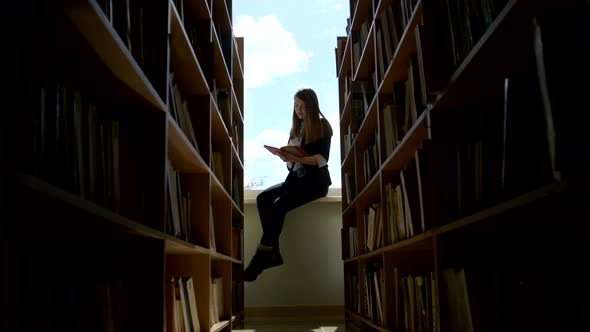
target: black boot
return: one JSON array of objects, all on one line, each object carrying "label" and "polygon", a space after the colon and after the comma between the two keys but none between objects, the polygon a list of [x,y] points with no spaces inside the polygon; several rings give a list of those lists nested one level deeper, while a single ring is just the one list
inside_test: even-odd
[{"label": "black boot", "polygon": [[244,281],[249,282],[256,280],[257,276],[261,273],[266,269],[273,267],[278,266],[283,264],[283,260],[281,256],[278,248],[273,248],[260,246],[257,250],[254,256],[244,271]]}]

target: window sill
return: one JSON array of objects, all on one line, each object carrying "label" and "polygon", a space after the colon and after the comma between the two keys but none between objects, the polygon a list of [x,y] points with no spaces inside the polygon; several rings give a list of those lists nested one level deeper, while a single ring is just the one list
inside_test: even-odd
[{"label": "window sill", "polygon": [[[324,203],[341,202],[342,198],[341,193],[341,188],[330,188],[327,196],[314,201],[312,202]],[[259,193],[264,190],[244,190],[244,204],[248,205],[249,204],[256,204],[256,198]]]}]

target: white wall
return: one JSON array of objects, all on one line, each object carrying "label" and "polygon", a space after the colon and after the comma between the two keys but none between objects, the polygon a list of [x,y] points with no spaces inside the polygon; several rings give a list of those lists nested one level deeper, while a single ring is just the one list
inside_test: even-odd
[{"label": "white wall", "polygon": [[[341,201],[324,198],[296,209],[287,214],[282,234],[280,239],[281,253],[285,263],[281,266],[266,270],[253,282],[245,283],[245,307],[303,306],[320,305],[344,305],[343,280],[343,265],[341,253],[341,241],[340,230],[342,226],[341,217]],[[246,199],[245,211],[244,232],[245,267],[249,263],[259,242],[262,232],[255,202]]]}]

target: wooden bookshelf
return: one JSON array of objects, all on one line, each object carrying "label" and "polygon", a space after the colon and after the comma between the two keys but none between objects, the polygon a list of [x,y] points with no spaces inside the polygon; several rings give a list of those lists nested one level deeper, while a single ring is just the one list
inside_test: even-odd
[{"label": "wooden bookshelf", "polygon": [[[198,320],[198,331],[230,331],[242,322],[244,309],[243,254],[244,197],[243,193],[244,39],[233,36],[231,1],[177,0],[151,2],[128,0],[70,0],[57,2],[36,0],[26,4],[13,3],[10,12],[23,14],[22,29],[2,25],[16,47],[28,52],[10,52],[8,63],[19,69],[7,75],[6,105],[13,112],[5,119],[11,130],[3,131],[1,150],[10,161],[2,166],[0,215],[4,225],[2,264],[8,272],[3,280],[3,307],[9,308],[1,330],[68,330],[141,331],[192,331]],[[223,108],[218,105],[218,91],[228,94]],[[31,316],[31,305],[47,308]]]},{"label": "wooden bookshelf", "polygon": [[383,0],[373,1],[351,0],[348,34],[336,38],[335,54],[339,93],[342,183],[342,252],[347,329],[363,331],[549,331],[587,326],[583,319],[589,289],[584,285],[566,285],[558,280],[581,272],[587,253],[588,217],[583,207],[588,198],[588,156],[581,152],[588,141],[580,131],[583,126],[572,109],[588,108],[576,96],[583,95],[589,83],[576,83],[580,73],[588,73],[589,45],[584,32],[589,30],[588,1],[526,0]]}]

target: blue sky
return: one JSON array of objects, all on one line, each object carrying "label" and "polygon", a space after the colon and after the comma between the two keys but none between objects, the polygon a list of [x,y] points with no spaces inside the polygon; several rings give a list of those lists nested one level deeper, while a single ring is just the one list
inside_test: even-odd
[{"label": "blue sky", "polygon": [[245,185],[254,180],[260,184],[251,189],[262,189],[283,181],[288,173],[283,161],[263,148],[264,144],[280,146],[287,144],[293,108],[293,95],[299,88],[306,87],[314,89],[317,93],[322,113],[328,118],[334,130],[329,166],[333,184],[332,188],[341,188],[338,89],[335,60],[336,37],[346,35],[346,25],[349,14],[348,0],[233,0],[233,24],[235,36],[244,37],[244,120],[245,168],[244,181]]}]

